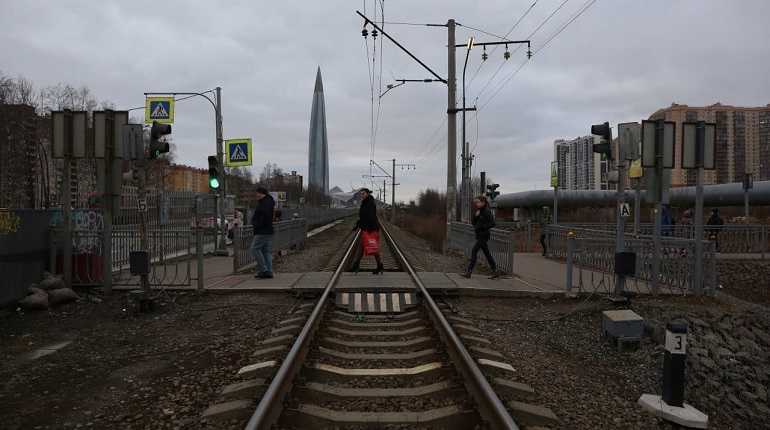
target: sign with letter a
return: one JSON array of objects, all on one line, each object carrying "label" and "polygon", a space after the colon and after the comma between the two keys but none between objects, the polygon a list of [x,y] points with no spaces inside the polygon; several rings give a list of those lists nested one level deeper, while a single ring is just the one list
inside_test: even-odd
[{"label": "sign with letter a", "polygon": [[625,218],[627,218],[631,216],[630,207],[629,203],[622,203],[619,208],[621,216]]}]

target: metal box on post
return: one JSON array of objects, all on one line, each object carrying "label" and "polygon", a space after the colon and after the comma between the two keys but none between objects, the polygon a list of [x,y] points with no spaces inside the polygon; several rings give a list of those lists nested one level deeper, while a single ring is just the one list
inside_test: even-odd
[{"label": "metal box on post", "polygon": [[150,273],[150,261],[148,252],[144,251],[131,251],[129,255],[129,259],[130,273],[133,275],[146,275]]},{"label": "metal box on post", "polygon": [[637,343],[641,340],[644,330],[644,319],[632,310],[612,310],[603,312],[602,321],[602,333],[606,336],[616,341],[619,347],[628,343]]}]

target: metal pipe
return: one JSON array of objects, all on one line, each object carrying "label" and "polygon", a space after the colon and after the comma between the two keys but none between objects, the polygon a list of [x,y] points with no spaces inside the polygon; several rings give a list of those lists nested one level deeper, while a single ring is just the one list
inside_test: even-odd
[{"label": "metal pipe", "polygon": [[[606,206],[613,206],[616,202],[616,192],[612,190],[560,190],[559,197],[559,205],[563,207]],[[744,204],[744,191],[741,183],[727,183],[729,184],[703,185],[704,206],[712,207],[740,206]],[[499,208],[535,208],[553,205],[553,190],[534,190],[500,195],[496,200]],[[696,187],[692,186],[671,188],[669,195],[671,206],[694,206],[696,197]],[[770,181],[758,181],[750,191],[749,196],[753,204],[760,205],[770,205]],[[625,190],[625,199],[632,200],[634,191]]]}]

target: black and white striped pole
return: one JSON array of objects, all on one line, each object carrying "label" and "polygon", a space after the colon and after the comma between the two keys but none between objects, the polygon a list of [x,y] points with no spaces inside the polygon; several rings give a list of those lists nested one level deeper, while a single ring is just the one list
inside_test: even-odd
[{"label": "black and white striped pole", "polygon": [[704,429],[708,428],[708,416],[684,402],[686,360],[687,336],[688,329],[686,323],[669,323],[666,328],[665,339],[665,352],[663,374],[663,392],[661,396],[650,394],[643,394],[638,401],[642,408],[658,417],[686,427]]}]

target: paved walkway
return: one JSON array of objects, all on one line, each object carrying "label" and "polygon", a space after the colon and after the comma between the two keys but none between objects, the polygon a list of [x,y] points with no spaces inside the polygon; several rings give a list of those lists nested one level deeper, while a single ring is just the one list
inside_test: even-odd
[{"label": "paved walkway", "polygon": [[[561,262],[547,259],[536,253],[517,253],[514,259],[514,269],[515,275],[494,280],[485,275],[474,274],[470,279],[463,278],[457,273],[417,272],[427,289],[433,291],[469,295],[502,296],[549,296],[565,294],[566,288],[566,265]],[[274,279],[256,279],[252,273],[233,274],[232,257],[210,257],[204,259],[204,289],[213,292],[240,292],[244,291],[285,292],[308,292],[322,289],[331,277],[331,272],[276,273]],[[344,272],[336,287],[342,291],[366,291],[374,288],[400,290],[412,288],[408,274],[401,272],[387,272],[382,275],[376,275],[366,272],[356,274]],[[610,274],[575,268],[573,272],[573,293],[608,293],[613,289],[614,279]],[[644,294],[650,293],[649,284],[639,281],[628,281],[627,290]],[[170,290],[195,290],[198,284],[194,279],[190,286],[166,288]],[[191,277],[198,278],[193,264]],[[135,289],[136,287],[118,287],[115,289]],[[662,291],[665,295],[671,291]]]}]

